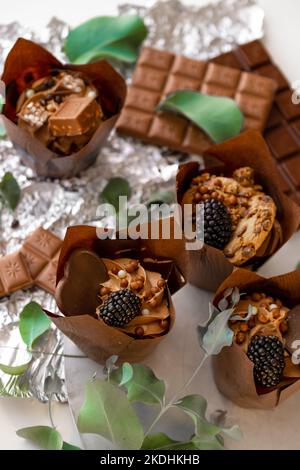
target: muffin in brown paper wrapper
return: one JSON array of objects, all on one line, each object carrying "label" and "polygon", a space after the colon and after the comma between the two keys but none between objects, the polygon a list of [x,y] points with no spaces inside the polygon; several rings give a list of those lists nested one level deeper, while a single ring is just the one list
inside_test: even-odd
[{"label": "muffin in brown paper wrapper", "polygon": [[[205,172],[231,177],[234,171],[242,167],[251,167],[254,171],[255,183],[262,185],[264,193],[272,197],[277,209],[276,218],[280,225],[282,234],[277,250],[287,242],[300,225],[300,211],[298,206],[281,191],[278,171],[269,151],[268,146],[259,132],[255,131],[247,131],[234,138],[211,147],[205,152],[204,156],[207,167],[201,171],[198,162],[189,162],[180,166],[178,170],[176,182],[177,202],[182,205],[184,196],[189,187],[193,178]],[[224,254],[223,251],[205,244],[202,249],[188,251],[188,270],[185,274],[188,281],[197,286],[214,292],[221,283],[233,270],[234,266]],[[259,268],[269,257],[265,254],[261,257],[259,252],[241,267],[252,270]]]},{"label": "muffin in brown paper wrapper", "polygon": [[[101,148],[106,141],[117,120],[124,103],[126,95],[126,85],[124,80],[114,69],[110,64],[103,60],[84,65],[63,64],[59,61],[49,52],[34,42],[21,38],[19,38],[7,56],[1,78],[6,88],[6,101],[2,116],[8,135],[19,151],[23,162],[32,169],[40,176],[55,178],[69,178],[77,175],[95,162]],[[67,156],[59,155],[48,148],[31,134],[17,125],[16,107],[19,96],[26,88],[26,82],[31,79],[37,80],[48,75],[54,69],[68,70],[81,73],[86,76],[97,90],[101,99],[101,105],[104,109],[106,117],[100,124],[87,144],[77,152]]]},{"label": "muffin in brown paper wrapper", "polygon": [[[238,405],[245,408],[271,409],[300,389],[300,365],[293,364],[291,356],[285,358],[286,365],[279,385],[269,390],[256,388],[253,375],[253,364],[242,347],[234,341],[232,346],[224,347],[220,353],[212,359],[214,378],[219,391]],[[213,303],[217,305],[226,290],[237,286],[242,293],[251,294],[255,292],[264,293],[281,300],[284,306],[290,309],[287,314],[288,330],[284,337],[285,349],[292,355],[294,351],[292,344],[296,339],[300,340],[300,269],[283,275],[265,278],[253,272],[238,267],[220,286],[215,295]]]},{"label": "muffin in brown paper wrapper", "polygon": [[[86,226],[76,226],[68,229],[62,248],[58,266],[56,296],[57,303],[64,316],[58,316],[47,312],[58,328],[67,336],[89,357],[102,365],[112,355],[119,355],[119,361],[138,362],[151,353],[166,336],[172,327],[175,319],[175,313],[171,295],[183,286],[185,282],[176,262],[176,256],[181,253],[183,240],[150,240],[110,239],[102,240],[97,237],[97,228]],[[97,264],[97,257],[115,260],[119,258],[129,258],[139,260],[144,268],[150,271],[159,273],[166,281],[166,286],[164,292],[169,312],[169,327],[163,334],[151,337],[139,338],[129,335],[117,328],[107,325],[103,320],[96,317],[95,312],[99,290],[99,275],[101,279]],[[91,259],[88,268],[78,265],[76,261],[68,265],[71,255],[79,251],[86,250],[95,253],[96,263]],[[96,269],[98,278],[95,285],[93,277]],[[76,295],[80,289],[80,294]]]}]

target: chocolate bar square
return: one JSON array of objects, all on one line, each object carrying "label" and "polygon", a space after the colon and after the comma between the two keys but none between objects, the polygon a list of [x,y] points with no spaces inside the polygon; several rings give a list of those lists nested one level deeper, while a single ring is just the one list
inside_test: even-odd
[{"label": "chocolate bar square", "polygon": [[235,99],[245,116],[244,129],[256,129],[262,131],[265,127],[275,91],[276,85],[272,79],[241,72],[235,68],[192,59],[153,48],[145,47],[141,53],[132,80],[125,105],[117,124],[117,129],[121,133],[133,136],[154,144],[165,145],[173,149],[186,152],[192,152],[200,154],[212,144],[211,139],[201,130],[184,118],[167,113],[156,113],[156,106],[170,93],[184,89],[200,91],[206,94],[229,97]]},{"label": "chocolate bar square", "polygon": [[278,166],[279,173],[284,176],[283,187],[285,193],[289,195],[292,199],[300,204],[300,194],[298,190],[300,186],[300,174],[298,170],[300,166],[300,104],[294,104],[292,100],[293,91],[290,87],[288,81],[278,66],[274,64],[271,56],[260,41],[254,41],[237,48],[230,52],[215,58],[211,61],[223,65],[230,65],[240,70],[250,72],[274,79],[277,83],[278,87],[275,97],[275,103],[271,109],[264,134],[266,140]]}]

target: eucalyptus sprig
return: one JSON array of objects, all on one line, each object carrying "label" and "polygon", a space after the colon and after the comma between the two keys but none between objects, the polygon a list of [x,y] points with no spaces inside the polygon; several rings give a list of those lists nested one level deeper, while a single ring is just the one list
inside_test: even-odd
[{"label": "eucalyptus sprig", "polygon": [[[223,347],[232,344],[233,333],[228,325],[228,321],[240,299],[239,289],[228,289],[216,308],[210,303],[209,312],[209,317],[205,324],[198,327],[199,342],[204,352],[204,356],[182,388],[167,402],[166,395],[166,385],[164,381],[156,376],[149,366],[138,364],[130,364],[126,362],[117,368],[118,356],[113,356],[108,360],[104,369],[105,376],[102,380],[94,377],[86,383],[84,402],[80,410],[77,422],[78,429],[81,433],[98,434],[111,441],[114,447],[119,449],[134,450],[140,449],[149,450],[224,450],[224,437],[239,440],[242,436],[240,428],[236,425],[226,425],[226,412],[218,410],[211,416],[207,417],[207,400],[199,394],[184,394],[200,371],[207,358],[220,352]],[[162,432],[154,432],[154,428],[171,408],[176,408],[190,417],[194,426],[193,433],[181,441],[176,440]],[[49,409],[52,427],[42,427],[26,428],[18,431],[18,435],[32,440],[43,448],[63,449],[70,444],[64,443],[53,423]],[[134,406],[138,402],[151,406],[157,406],[159,411],[149,427],[145,430],[142,425],[140,418]],[[29,344],[34,335],[27,334]]]},{"label": "eucalyptus sprig", "polygon": [[[211,355],[218,354],[224,346],[232,345],[233,333],[227,323],[241,297],[237,288],[226,291],[217,308],[210,304],[209,318],[205,324],[198,327],[199,342],[205,354],[191,376],[180,390],[167,402],[166,397],[166,386],[163,380],[157,378],[152,370],[145,365],[124,363],[121,367],[116,368],[117,357],[110,358],[106,366],[107,378],[103,380],[93,378],[86,384],[85,399],[80,411],[77,424],[80,432],[99,434],[113,442],[115,447],[123,449],[187,449],[191,450],[216,449],[224,449],[223,436],[235,439],[241,439],[241,431],[237,425],[228,427],[219,421],[207,419],[207,401],[200,394],[183,395],[200,371],[207,358]],[[163,433],[153,433],[154,428],[167,412],[174,407],[187,414],[192,420],[194,424],[194,432],[183,441],[177,441]],[[146,404],[159,406],[159,412],[148,429],[144,431],[136,411],[131,405],[136,402],[141,402]]]}]

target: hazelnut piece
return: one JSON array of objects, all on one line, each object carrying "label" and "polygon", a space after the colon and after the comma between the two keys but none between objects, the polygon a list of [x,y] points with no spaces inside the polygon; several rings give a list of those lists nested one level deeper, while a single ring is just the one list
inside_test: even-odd
[{"label": "hazelnut piece", "polygon": [[246,323],[241,323],[240,326],[240,331],[245,332],[247,332],[249,328],[248,324]]},{"label": "hazelnut piece", "polygon": [[276,308],[272,310],[273,319],[278,319],[281,315],[281,313],[280,308]]},{"label": "hazelnut piece", "polygon": [[165,285],[165,280],[163,279],[159,279],[157,283],[157,287],[159,288],[163,288]]},{"label": "hazelnut piece", "polygon": [[126,279],[122,279],[120,283],[121,288],[127,288],[128,286],[128,280]]},{"label": "hazelnut piece", "polygon": [[269,322],[269,320],[267,316],[264,312],[259,312],[258,315],[258,319],[260,323],[265,324]]},{"label": "hazelnut piece", "polygon": [[110,293],[110,289],[108,287],[102,286],[100,289],[100,294],[101,296],[108,295]]},{"label": "hazelnut piece", "polygon": [[283,332],[283,334],[287,332],[288,330],[288,324],[284,319],[280,324],[280,330],[282,334]]},{"label": "hazelnut piece", "polygon": [[243,332],[239,331],[236,335],[236,343],[238,344],[242,344],[245,340],[245,334]]},{"label": "hazelnut piece", "polygon": [[261,294],[256,292],[251,295],[252,300],[257,302],[258,301],[261,299]]},{"label": "hazelnut piece", "polygon": [[144,330],[143,328],[139,326],[140,327],[136,327],[135,330],[135,334],[140,337],[143,336],[144,336]]}]

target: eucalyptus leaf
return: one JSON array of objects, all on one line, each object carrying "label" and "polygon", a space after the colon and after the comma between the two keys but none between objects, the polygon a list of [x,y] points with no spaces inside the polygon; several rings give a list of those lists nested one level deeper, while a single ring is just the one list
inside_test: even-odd
[{"label": "eucalyptus leaf", "polygon": [[142,447],[142,450],[196,450],[197,448],[195,444],[192,441],[186,442],[175,441],[165,434],[163,433],[158,433],[145,437]]},{"label": "eucalyptus leaf", "polygon": [[207,402],[204,397],[200,395],[193,394],[184,397],[174,405],[181,409],[186,413],[193,419],[195,426],[195,434],[198,436],[215,436],[220,432],[220,428],[213,423],[211,423],[206,419],[205,415],[207,407]]},{"label": "eucalyptus leaf", "polygon": [[204,435],[202,436],[195,436],[192,440],[195,446],[198,450],[224,450],[224,448],[222,444],[218,438],[218,436],[210,435]]},{"label": "eucalyptus leaf", "polygon": [[230,316],[230,320],[241,321],[247,322],[249,320],[258,313],[258,310],[256,306],[250,304],[248,307],[247,315],[244,317],[243,317],[240,315],[235,315],[231,317]]},{"label": "eucalyptus leaf", "polygon": [[11,172],[6,172],[8,173],[5,173],[0,183],[0,193],[11,210],[15,210],[20,200],[21,195],[21,191],[18,183],[14,177]]},{"label": "eucalyptus leaf", "polygon": [[240,299],[240,293],[238,287],[234,287],[233,291],[231,295],[231,299],[233,306],[239,303]]},{"label": "eucalyptus leaf", "polygon": [[50,328],[51,321],[48,317],[44,312],[40,305],[33,301],[26,305],[20,315],[19,329],[22,338],[27,347],[31,348],[35,340],[38,338]]},{"label": "eucalyptus leaf", "polygon": [[221,433],[227,437],[228,437],[231,439],[238,441],[242,439],[243,438],[243,434],[239,426],[235,424],[228,428],[224,427],[221,429]]},{"label": "eucalyptus leaf", "polygon": [[133,375],[133,367],[127,362],[122,365],[122,376],[121,381],[119,385],[122,386],[123,386],[129,382],[132,379]]},{"label": "eucalyptus leaf", "polygon": [[31,441],[42,449],[47,450],[61,450],[63,446],[63,441],[61,436],[59,432],[52,427],[44,426],[34,426],[32,427],[28,427],[20,429],[16,432],[18,436]]},{"label": "eucalyptus leaf", "polygon": [[0,364],[0,370],[5,373],[9,375],[17,376],[23,374],[27,369],[31,361],[29,361],[25,363],[17,366],[9,366],[2,364]]},{"label": "eucalyptus leaf", "polygon": [[114,443],[114,445],[120,449],[129,450],[139,449],[142,444],[144,436],[143,429],[136,414],[127,397],[119,388],[110,382],[96,379],[87,382],[85,389],[85,399],[80,411],[77,424],[80,432],[98,434]]},{"label": "eucalyptus leaf", "polygon": [[112,371],[117,369],[117,366],[115,365],[118,359],[118,356],[116,355],[112,355],[107,359],[105,365],[104,372],[109,378]]},{"label": "eucalyptus leaf", "polygon": [[78,447],[64,441],[62,446],[62,450],[70,451],[77,450],[82,450],[82,449]]},{"label": "eucalyptus leaf", "polygon": [[228,307],[228,302],[226,298],[224,297],[219,301],[218,305],[218,309],[221,311],[226,310]]},{"label": "eucalyptus leaf", "polygon": [[231,138],[239,134],[243,125],[243,115],[236,103],[233,99],[227,97],[223,97],[206,95],[200,92],[188,90],[181,90],[170,94],[158,106],[157,111],[168,111],[178,113],[184,116],[206,132],[213,141],[217,143]]},{"label": "eucalyptus leaf", "polygon": [[147,35],[147,29],[142,19],[136,15],[122,15],[117,17],[109,16],[105,16],[93,18],[70,31],[65,42],[64,50],[71,62],[79,64],[89,62],[101,58],[109,58],[127,62],[134,62],[137,58],[139,47]]},{"label": "eucalyptus leaf", "polygon": [[[130,402],[140,402],[148,404],[158,404],[162,405],[164,399],[165,391],[165,385],[164,381],[157,378],[153,372],[148,366],[137,364],[133,364],[132,367],[133,371],[133,375],[131,379],[125,383],[125,387],[127,390],[127,395]],[[120,372],[117,371],[112,373],[112,377],[119,381],[121,376],[120,377]]]},{"label": "eucalyptus leaf", "polygon": [[233,332],[228,325],[228,321],[231,316],[233,312],[233,309],[229,309],[222,312],[218,312],[214,314],[210,317],[205,325],[198,325],[198,336],[200,345],[207,355],[216,355],[226,346],[231,346],[233,339]]},{"label": "eucalyptus leaf", "polygon": [[118,213],[119,210],[119,196],[126,196],[129,200],[131,196],[131,189],[129,183],[126,179],[119,177],[115,177],[110,179],[105,187],[99,197],[99,202],[104,203],[111,204],[115,208]]}]

